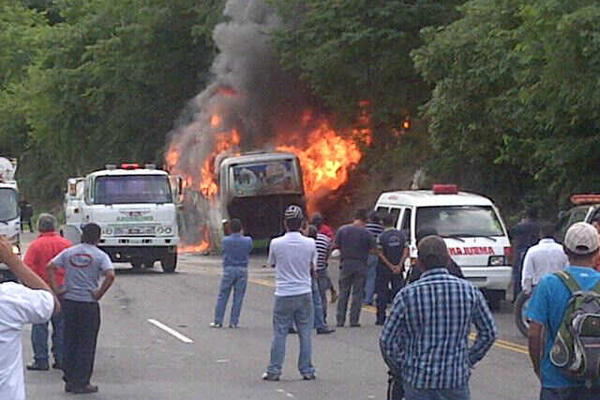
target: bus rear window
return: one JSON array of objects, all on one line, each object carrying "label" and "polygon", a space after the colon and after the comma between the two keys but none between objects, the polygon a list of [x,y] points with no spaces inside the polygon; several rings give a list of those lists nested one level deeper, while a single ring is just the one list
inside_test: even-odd
[{"label": "bus rear window", "polygon": [[278,160],[258,163],[234,165],[231,169],[233,181],[234,195],[237,197],[243,197],[265,195],[295,193],[299,193],[302,191],[299,174],[296,168],[293,160]]},{"label": "bus rear window", "polygon": [[439,207],[421,207],[417,209],[417,217],[416,221],[417,231],[425,227],[435,228],[439,235],[443,237],[461,236],[466,237],[497,236],[503,236],[504,234],[501,224],[494,210],[491,206],[443,206]]}]

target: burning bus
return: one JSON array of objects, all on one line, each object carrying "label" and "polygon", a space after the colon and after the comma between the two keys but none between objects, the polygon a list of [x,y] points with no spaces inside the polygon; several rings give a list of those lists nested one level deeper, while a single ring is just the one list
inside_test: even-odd
[{"label": "burning bus", "polygon": [[221,213],[223,219],[239,218],[242,222],[245,233],[253,237],[256,247],[266,247],[271,238],[277,236],[283,232],[283,212],[288,205],[295,204],[305,208],[304,186],[299,158],[295,154],[287,152],[250,152],[235,156],[226,156],[219,161],[219,182]]}]

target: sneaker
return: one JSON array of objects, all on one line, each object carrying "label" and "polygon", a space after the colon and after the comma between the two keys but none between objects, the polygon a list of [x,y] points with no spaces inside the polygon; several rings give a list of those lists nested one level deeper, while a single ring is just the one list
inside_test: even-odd
[{"label": "sneaker", "polygon": [[231,329],[237,329],[238,327],[238,325],[236,324],[230,324],[229,327]]},{"label": "sneaker", "polygon": [[[82,394],[95,393],[99,391],[98,386],[89,384],[88,385],[82,386],[73,386],[69,387],[65,386],[65,390],[75,394]],[[69,389],[71,390],[66,390]]]},{"label": "sneaker", "polygon": [[376,320],[375,325],[380,326],[384,325],[385,322],[383,321],[377,321]]},{"label": "sneaker", "polygon": [[49,366],[46,364],[44,365],[37,362],[32,362],[34,363],[29,364],[26,366],[27,370],[38,371],[45,371],[49,370]]},{"label": "sneaker", "polygon": [[222,324],[220,323],[212,322],[208,325],[212,328],[222,328]]},{"label": "sneaker", "polygon": [[63,370],[63,366],[61,362],[55,361],[52,366],[53,369],[62,370]]},{"label": "sneaker", "polygon": [[344,327],[344,323],[341,323],[339,322],[335,325],[339,328]]},{"label": "sneaker", "polygon": [[262,380],[269,381],[279,381],[279,375],[274,374],[269,372],[265,372],[262,376]]},{"label": "sneaker", "polygon": [[310,381],[310,380],[314,380],[316,379],[316,375],[314,373],[311,373],[307,374],[303,374],[302,376],[303,380]]},{"label": "sneaker", "polygon": [[361,324],[359,323],[352,323],[351,322],[350,327],[361,327]]},{"label": "sneaker", "polygon": [[316,329],[318,335],[319,334],[329,334],[335,332],[335,329],[331,328],[327,326],[324,327]]}]

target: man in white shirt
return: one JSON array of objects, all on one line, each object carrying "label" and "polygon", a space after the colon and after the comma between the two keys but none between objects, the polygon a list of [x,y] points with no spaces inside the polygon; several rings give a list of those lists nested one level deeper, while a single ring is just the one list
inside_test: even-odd
[{"label": "man in white shirt", "polygon": [[304,217],[301,207],[291,205],[286,209],[284,214],[286,234],[271,241],[269,252],[269,264],[275,268],[276,276],[276,285],[274,306],[273,325],[274,335],[271,348],[270,363],[266,371],[263,375],[263,380],[278,381],[280,376],[285,355],[285,342],[290,327],[296,325],[300,343],[298,366],[304,380],[315,380],[315,370],[311,361],[311,331],[313,326],[314,314],[312,300],[312,293],[311,276],[314,272],[317,260],[317,254],[314,239],[303,236],[300,231]]},{"label": "man in white shirt", "polygon": [[0,284],[0,399],[21,400],[25,399],[21,338],[24,325],[47,323],[53,313],[59,311],[60,306],[53,295],[49,286],[36,274],[26,266],[13,252],[12,246],[4,237],[0,236],[0,262],[6,264],[11,271],[23,285],[11,282]]},{"label": "man in white shirt", "polygon": [[552,273],[563,270],[568,264],[568,259],[561,244],[557,243],[554,239],[555,230],[553,224],[545,222],[541,224],[541,228],[540,235],[542,239],[535,245],[529,248],[525,256],[523,264],[522,281],[522,287],[526,294],[531,294],[533,287],[535,287],[543,276]]}]

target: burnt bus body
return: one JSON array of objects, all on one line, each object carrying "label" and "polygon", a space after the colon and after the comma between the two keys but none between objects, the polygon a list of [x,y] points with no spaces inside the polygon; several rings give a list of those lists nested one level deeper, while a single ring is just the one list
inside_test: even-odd
[{"label": "burnt bus body", "polygon": [[270,240],[284,233],[283,214],[286,207],[291,204],[299,205],[305,210],[305,201],[301,167],[298,159],[293,153],[275,152],[254,152],[225,158],[220,162],[219,177],[221,211],[224,222],[234,218],[239,218],[242,222],[245,234],[250,235],[254,240],[256,248],[267,247]]}]

